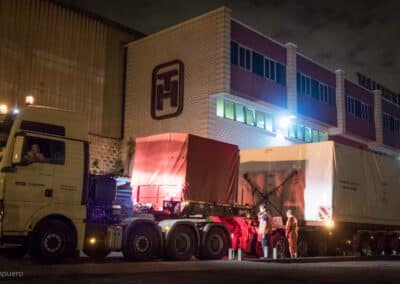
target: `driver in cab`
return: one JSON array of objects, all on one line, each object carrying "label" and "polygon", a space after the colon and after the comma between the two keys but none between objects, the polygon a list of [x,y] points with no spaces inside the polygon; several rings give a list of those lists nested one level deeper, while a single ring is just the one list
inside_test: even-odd
[{"label": "driver in cab", "polygon": [[32,144],[31,146],[31,150],[26,153],[25,155],[25,159],[30,162],[42,162],[47,161],[46,157],[42,154],[40,148],[38,144]]}]

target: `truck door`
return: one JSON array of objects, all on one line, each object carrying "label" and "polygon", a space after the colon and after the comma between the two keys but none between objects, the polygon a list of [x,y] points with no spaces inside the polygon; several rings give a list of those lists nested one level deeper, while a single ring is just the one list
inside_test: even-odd
[{"label": "truck door", "polygon": [[6,179],[5,196],[5,215],[3,227],[4,232],[14,232],[17,234],[25,231],[27,225],[31,217],[38,211],[43,208],[52,204],[55,166],[63,162],[64,156],[64,142],[40,135],[34,135],[28,134],[25,139],[23,154],[23,163],[15,167],[15,171],[7,173]]}]

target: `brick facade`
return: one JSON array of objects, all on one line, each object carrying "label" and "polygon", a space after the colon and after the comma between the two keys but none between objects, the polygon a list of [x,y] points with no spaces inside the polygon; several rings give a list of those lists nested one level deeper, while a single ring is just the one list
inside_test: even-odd
[{"label": "brick facade", "polygon": [[89,171],[93,174],[105,174],[115,172],[122,168],[121,141],[120,139],[109,138],[93,135],[89,135],[89,148],[90,166]]},{"label": "brick facade", "polygon": [[[177,25],[134,42],[128,44],[127,73],[125,113],[124,146],[130,137],[132,138],[166,132],[185,132],[207,137],[209,113],[208,114],[209,96],[224,91],[229,91],[229,80],[230,74],[229,53],[225,52],[229,49],[230,11],[226,8],[221,8],[211,12]],[[183,111],[179,116],[160,120],[156,120],[151,117],[151,96],[152,74],[154,67],[173,60],[180,60],[184,65],[184,94]],[[126,147],[123,147],[123,156],[126,157]]]}]

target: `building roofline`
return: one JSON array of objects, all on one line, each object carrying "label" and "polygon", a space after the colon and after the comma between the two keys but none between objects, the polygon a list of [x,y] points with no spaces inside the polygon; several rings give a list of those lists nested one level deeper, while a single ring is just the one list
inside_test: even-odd
[{"label": "building roofline", "polygon": [[299,55],[303,57],[311,62],[324,69],[327,71],[332,72],[334,74],[335,74],[335,70],[332,70],[326,66],[305,55],[303,53],[296,51],[297,55]]},{"label": "building roofline", "polygon": [[136,30],[109,19],[92,12],[85,9],[80,8],[74,5],[62,2],[59,0],[49,0],[49,2],[54,3],[54,4],[64,8],[88,17],[98,21],[102,22],[107,25],[115,28],[135,35],[135,36],[142,37],[146,36],[146,34]]},{"label": "building roofline", "polygon": [[235,18],[231,17],[231,20],[236,23],[241,25],[248,29],[265,38],[286,49],[286,45],[272,38],[261,32],[250,26],[239,20]]},{"label": "building roofline", "polygon": [[218,8],[202,14],[189,19],[171,26],[146,36],[140,39],[132,41],[126,44],[126,46],[128,46],[138,44],[153,38],[161,35],[165,33],[170,32],[177,29],[182,26],[187,24],[192,23],[210,15],[223,10],[227,10],[230,11],[230,9],[224,6],[222,6]]},{"label": "building roofline", "polygon": [[[261,36],[265,38],[286,49],[286,45],[272,38],[250,26],[235,18],[232,18],[232,22],[233,21],[243,26]],[[296,53],[301,56],[315,64],[324,69],[335,74],[335,71],[334,71],[318,62],[307,56],[301,53],[296,50]]]},{"label": "building roofline", "polygon": [[364,90],[365,92],[366,90],[369,94],[373,95],[373,90],[368,89],[361,85],[355,81],[351,79],[346,76],[346,72],[345,74],[345,76],[344,80],[349,82],[350,83],[351,83]]}]

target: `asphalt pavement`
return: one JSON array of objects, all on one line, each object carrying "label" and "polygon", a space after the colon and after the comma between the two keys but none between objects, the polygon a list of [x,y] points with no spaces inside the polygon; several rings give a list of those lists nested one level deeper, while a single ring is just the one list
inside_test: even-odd
[{"label": "asphalt pavement", "polygon": [[55,283],[59,284],[66,283],[70,284],[74,283],[155,283],[159,284],[168,283],[178,284],[183,283],[197,284],[216,283],[312,283],[360,283],[364,284],[373,283],[400,283],[400,261],[395,259],[379,260],[357,260],[314,262],[304,262],[299,261],[289,262],[230,261],[226,260],[216,261],[194,261],[178,262],[164,261],[142,262],[124,262],[122,258],[117,255],[98,263],[82,258],[74,262],[55,265],[41,265],[28,258],[17,260],[10,260],[0,257],[0,283]]}]

